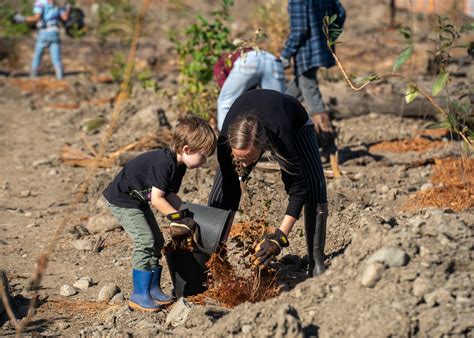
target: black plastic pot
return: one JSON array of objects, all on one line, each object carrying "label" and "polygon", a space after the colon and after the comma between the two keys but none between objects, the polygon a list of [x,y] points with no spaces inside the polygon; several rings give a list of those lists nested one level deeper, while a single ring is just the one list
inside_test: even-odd
[{"label": "black plastic pot", "polygon": [[199,228],[201,240],[195,252],[171,252],[167,253],[166,258],[173,283],[175,296],[178,298],[194,295],[204,292],[206,288],[204,285],[207,280],[207,269],[205,265],[212,254],[218,250],[225,237],[231,218],[231,211],[219,209],[191,203],[183,203],[180,209],[188,209],[191,213]]},{"label": "black plastic pot", "polygon": [[206,290],[205,284],[207,280],[207,269],[205,265],[211,256],[201,252],[171,252],[166,255],[166,258],[170,272],[174,288],[174,294],[177,299],[201,293]]}]

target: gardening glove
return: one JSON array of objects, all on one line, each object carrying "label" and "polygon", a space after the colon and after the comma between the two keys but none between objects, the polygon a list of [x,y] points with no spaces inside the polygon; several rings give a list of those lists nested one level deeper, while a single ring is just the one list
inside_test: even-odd
[{"label": "gardening glove", "polygon": [[274,233],[266,234],[261,241],[257,244],[255,248],[255,252],[250,258],[250,260],[255,267],[261,265],[267,266],[273,259],[276,256],[281,252],[282,247],[288,247],[289,244],[287,236],[279,229],[276,229]]},{"label": "gardening glove", "polygon": [[15,13],[11,18],[12,23],[17,24],[23,23],[26,22],[26,17],[22,15],[19,13]]},{"label": "gardening glove", "polygon": [[282,64],[284,69],[286,69],[290,67],[290,63],[289,59],[283,58],[285,57],[280,57],[280,60]]},{"label": "gardening glove", "polygon": [[196,229],[196,223],[189,213],[189,209],[183,209],[185,210],[180,210],[176,212],[168,214],[166,217],[171,221],[170,228],[170,233],[173,240],[181,240],[187,238],[192,238]]}]

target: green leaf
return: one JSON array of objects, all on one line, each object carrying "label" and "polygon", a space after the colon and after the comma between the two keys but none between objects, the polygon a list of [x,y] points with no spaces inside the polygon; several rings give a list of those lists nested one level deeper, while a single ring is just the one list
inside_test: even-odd
[{"label": "green leaf", "polygon": [[395,72],[399,70],[403,65],[404,64],[409,60],[412,55],[413,51],[413,47],[408,47],[404,49],[398,57],[394,64],[393,68],[393,72]]},{"label": "green leaf", "polygon": [[451,129],[451,125],[450,125],[449,121],[445,120],[447,121],[436,122],[432,123],[425,127],[427,129],[438,129],[442,128],[447,129]]},{"label": "green leaf", "polygon": [[401,27],[399,30],[399,31],[403,36],[406,40],[410,40],[412,36],[412,32],[410,27]]},{"label": "green leaf", "polygon": [[436,96],[440,91],[444,89],[446,85],[449,78],[449,73],[444,70],[441,70],[436,79],[432,89],[432,96]]},{"label": "green leaf", "polygon": [[418,88],[414,85],[410,84],[407,89],[405,93],[405,99],[407,104],[411,103],[419,94]]}]

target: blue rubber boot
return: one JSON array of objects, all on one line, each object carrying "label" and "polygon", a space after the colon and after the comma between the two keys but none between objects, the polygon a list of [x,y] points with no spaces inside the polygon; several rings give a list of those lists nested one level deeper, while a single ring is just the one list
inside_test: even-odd
[{"label": "blue rubber boot", "polygon": [[153,272],[133,269],[133,291],[129,301],[129,306],[131,309],[149,312],[157,312],[161,310],[161,306],[157,304],[153,299],[150,294],[150,287],[153,276]]},{"label": "blue rubber boot", "polygon": [[173,302],[173,298],[170,296],[164,293],[161,289],[160,283],[162,270],[162,266],[158,266],[152,270],[153,275],[152,278],[150,289],[150,294],[151,296],[158,304],[167,305]]}]

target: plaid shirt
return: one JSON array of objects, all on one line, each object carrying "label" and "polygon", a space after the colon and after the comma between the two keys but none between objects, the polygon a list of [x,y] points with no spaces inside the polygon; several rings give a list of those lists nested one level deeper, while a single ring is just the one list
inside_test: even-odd
[{"label": "plaid shirt", "polygon": [[326,44],[326,38],[323,31],[323,19],[325,15],[338,14],[342,20],[345,15],[344,9],[338,0],[289,0],[288,5],[288,9],[290,21],[290,32],[281,55],[284,58],[289,60],[294,56],[295,74],[300,75],[311,68],[318,67],[331,67],[336,64]]}]

